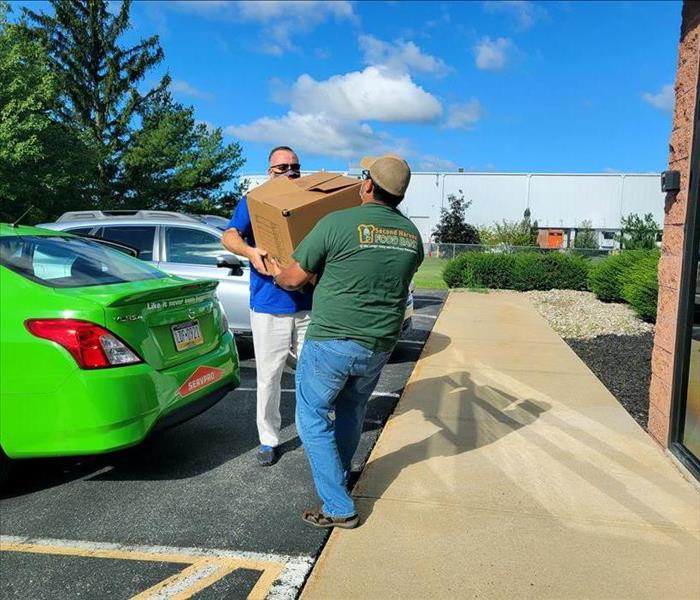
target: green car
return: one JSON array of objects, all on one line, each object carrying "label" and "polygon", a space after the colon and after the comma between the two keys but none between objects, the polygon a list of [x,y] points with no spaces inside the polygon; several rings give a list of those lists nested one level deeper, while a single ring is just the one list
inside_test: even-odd
[{"label": "green car", "polygon": [[102,453],[138,444],[152,431],[189,419],[216,403],[239,384],[239,365],[236,349],[221,306],[215,295],[217,281],[191,281],[172,276],[117,250],[80,237],[32,227],[0,225],[0,480],[6,474],[12,459]]}]

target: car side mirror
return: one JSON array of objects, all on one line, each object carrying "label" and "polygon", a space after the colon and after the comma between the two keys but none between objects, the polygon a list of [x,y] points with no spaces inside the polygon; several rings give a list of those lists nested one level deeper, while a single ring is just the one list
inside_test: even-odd
[{"label": "car side mirror", "polygon": [[243,275],[243,271],[242,264],[239,258],[234,255],[230,254],[226,254],[217,257],[217,268],[226,268],[230,269],[229,275],[239,276]]}]

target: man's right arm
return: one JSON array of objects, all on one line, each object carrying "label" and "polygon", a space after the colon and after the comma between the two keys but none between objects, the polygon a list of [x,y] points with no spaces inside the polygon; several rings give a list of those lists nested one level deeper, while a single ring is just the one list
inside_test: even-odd
[{"label": "man's right arm", "polygon": [[229,228],[223,233],[222,244],[226,249],[235,254],[248,258],[254,268],[260,273],[264,275],[270,275],[264,263],[263,257],[267,256],[267,251],[250,246],[241,234],[251,227],[249,214],[247,208],[247,202],[244,197],[236,208],[234,215],[229,223]]},{"label": "man's right arm", "polygon": [[224,232],[222,240],[223,246],[232,253],[248,258],[255,269],[260,273],[264,275],[270,275],[262,259],[267,256],[267,252],[261,249],[255,247],[251,247],[241,236],[237,229],[233,228],[229,228]]}]

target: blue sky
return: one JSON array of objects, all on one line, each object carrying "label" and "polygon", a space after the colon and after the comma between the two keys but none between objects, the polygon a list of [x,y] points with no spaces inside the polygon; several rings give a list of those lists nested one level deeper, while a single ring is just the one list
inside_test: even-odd
[{"label": "blue sky", "polygon": [[241,142],[247,162],[243,172],[263,172],[269,147],[283,143],[297,148],[304,169],[346,169],[363,155],[395,150],[405,155],[414,170],[450,170],[568,172],[642,172],[663,170],[667,163],[681,7],[681,2],[273,2],[196,1],[133,3],[131,39],[158,33],[166,56],[163,68],[171,73],[175,98],[195,107],[198,119],[225,130],[227,139]]}]

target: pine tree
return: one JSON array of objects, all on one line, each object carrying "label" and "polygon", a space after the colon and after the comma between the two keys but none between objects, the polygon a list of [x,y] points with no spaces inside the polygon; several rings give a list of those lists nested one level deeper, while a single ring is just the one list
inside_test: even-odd
[{"label": "pine tree", "polygon": [[238,195],[237,190],[223,191],[224,184],[231,180],[244,163],[239,144],[235,143],[224,145],[221,129],[217,128],[210,131],[204,123],[196,123],[193,108],[174,102],[169,91],[152,96],[140,112],[142,123],[141,129],[135,132],[124,155],[124,183],[126,194],[125,207],[230,214]]},{"label": "pine tree", "polygon": [[36,34],[45,41],[49,49],[52,68],[60,81],[63,102],[60,116],[67,123],[76,124],[84,130],[94,148],[97,166],[95,176],[96,199],[100,207],[108,208],[115,204],[117,191],[116,182],[121,156],[128,142],[134,116],[150,97],[166,88],[171,78],[166,74],[157,86],[145,94],[139,93],[138,86],[149,70],[160,63],[164,56],[157,36],[152,36],[131,47],[125,48],[120,45],[119,39],[129,27],[130,0],[123,0],[116,16],[108,11],[108,0],[51,0],[54,15],[25,10]]}]

